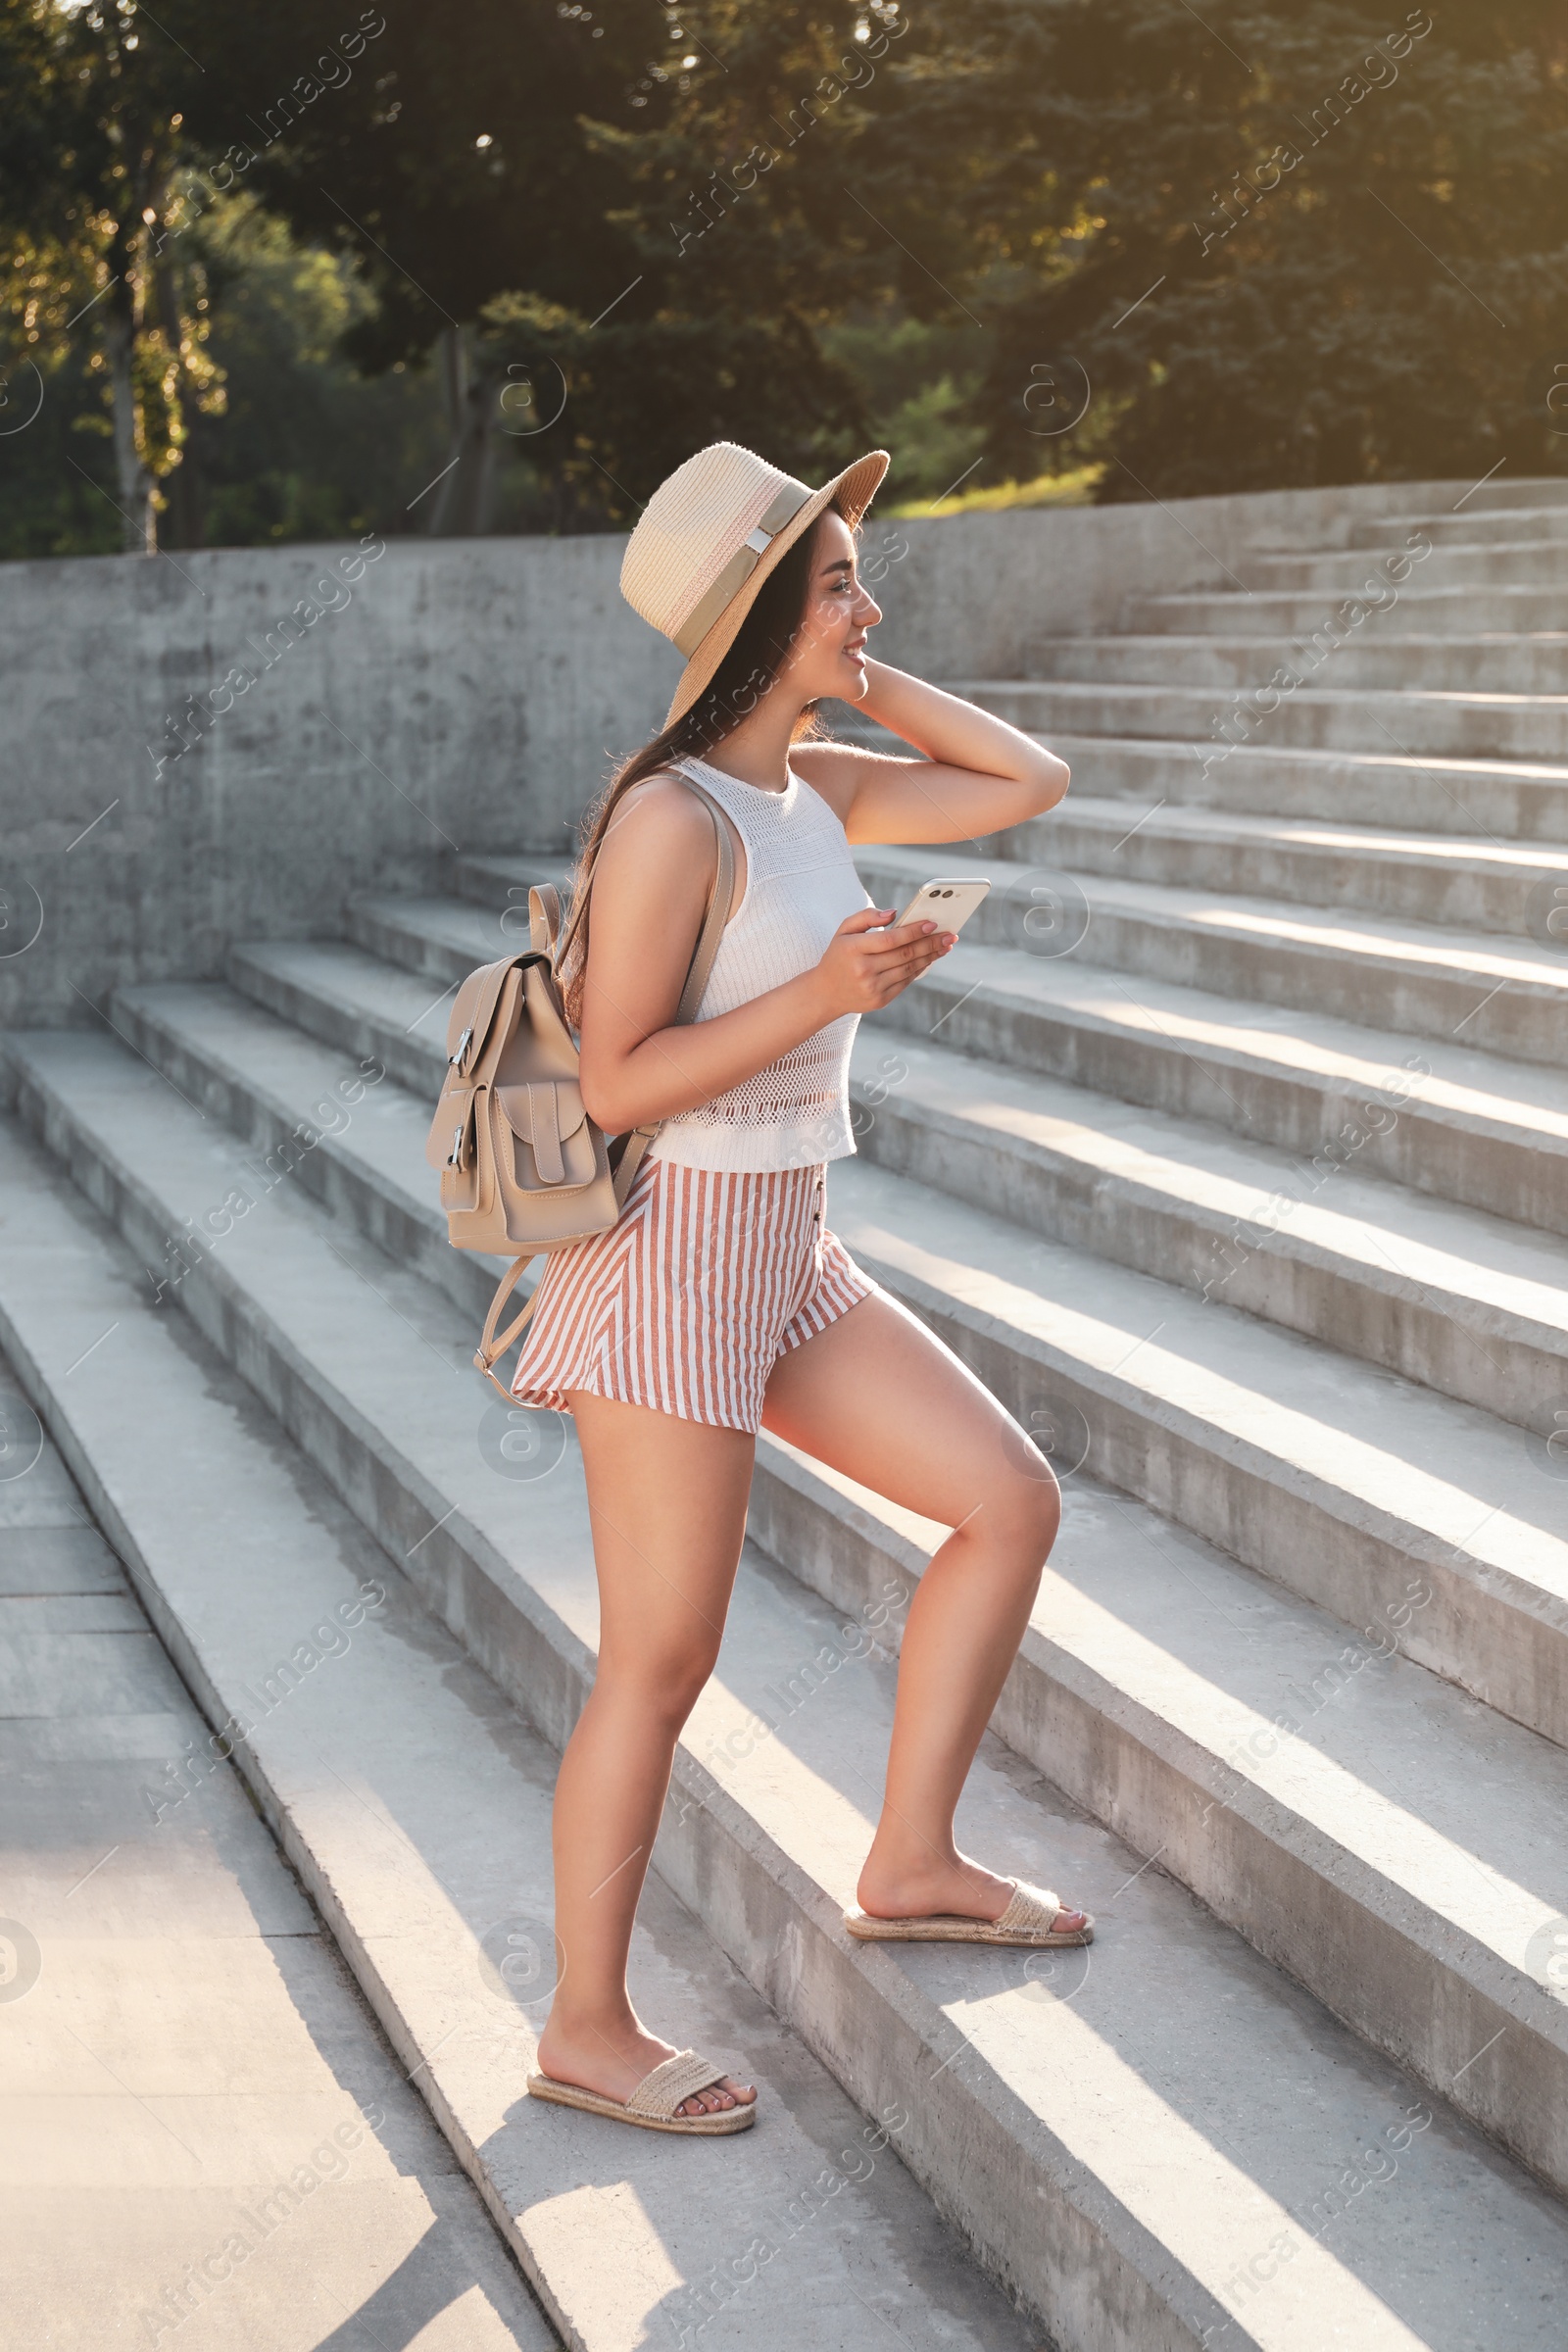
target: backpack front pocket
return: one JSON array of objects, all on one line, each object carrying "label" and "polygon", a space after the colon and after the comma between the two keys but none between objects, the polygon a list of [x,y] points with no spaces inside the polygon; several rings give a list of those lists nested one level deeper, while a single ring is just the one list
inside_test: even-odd
[{"label": "backpack front pocket", "polygon": [[511,1173],[515,1189],[527,1193],[567,1191],[593,1182],[601,1166],[577,1082],[566,1077],[505,1084],[493,1089],[493,1133],[498,1163]]}]

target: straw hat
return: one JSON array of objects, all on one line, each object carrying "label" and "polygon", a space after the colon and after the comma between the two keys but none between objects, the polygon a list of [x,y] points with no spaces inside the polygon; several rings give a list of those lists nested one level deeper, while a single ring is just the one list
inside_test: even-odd
[{"label": "straw hat", "polygon": [[673,642],[688,661],[664,725],[691,709],[714,675],[768,574],[835,498],[853,529],[859,523],[890,463],[887,452],[870,452],[815,492],[742,446],[720,441],[694,454],[658,488],[631,535],[620,573],[621,592],[640,615]]}]

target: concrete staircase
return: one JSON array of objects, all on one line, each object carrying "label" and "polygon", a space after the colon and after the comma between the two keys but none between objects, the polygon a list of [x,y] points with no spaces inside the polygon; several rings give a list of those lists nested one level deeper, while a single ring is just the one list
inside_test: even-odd
[{"label": "concrete staircase", "polygon": [[[657,1861],[690,1979],[735,1970],[807,2047],[772,2078],[770,2117],[680,2197],[621,2133],[518,2106],[525,2031],[476,2123],[473,2056],[439,1995],[497,1897],[392,1966],[385,1886],[363,1891],[324,1815],[293,1833],[335,1897],[343,1946],[564,2337],[598,2352],[664,2340],[858,2346],[888,2326],[913,2344],[1052,2344],[1066,2352],[1560,2347],[1568,2299],[1568,499],[1539,483],[1351,530],[1348,549],[1256,553],[1233,587],[1135,601],[1123,636],[1043,643],[1031,678],[961,686],[1060,748],[1077,777],[1063,809],[996,842],[865,854],[866,884],[886,903],[934,870],[989,872],[994,892],[957,950],[858,1040],[857,1157],[831,1172],[830,1216],[860,1262],[943,1335],[1052,1453],[1068,1500],[1063,1535],[959,1823],[974,1851],[1068,1889],[1102,1922],[1088,1955],[856,1947],[838,1925],[877,1803],[900,1619],[937,1533],[764,1439],[749,1544],[720,1667],[683,1740]],[[527,884],[561,869],[522,856],[459,860],[451,899],[355,904],[345,942],[238,948],[227,986],[125,989],[100,1031],[12,1037],[8,1179],[45,1202],[0,1278],[0,1339],[204,1689],[198,1572],[172,1569],[221,1381],[241,1374],[260,1408],[211,1434],[278,1523],[244,1531],[253,1577],[312,1539],[273,1491],[301,1456],[545,1741],[559,1747],[582,1699],[596,1635],[590,1545],[569,1424],[506,1412],[466,1367],[494,1270],[448,1250],[420,1152],[452,986],[522,934]],[[779,2146],[803,2132],[841,2168],[814,2221],[769,2224]],[[1343,603],[1402,551],[1398,600],[1350,622]],[[876,2180],[851,2196],[849,2094]],[[581,2229],[564,2227],[545,2184],[579,2184]],[[934,2205],[1008,2301],[956,2259]],[[1296,664],[1269,710],[1247,697]]]}]

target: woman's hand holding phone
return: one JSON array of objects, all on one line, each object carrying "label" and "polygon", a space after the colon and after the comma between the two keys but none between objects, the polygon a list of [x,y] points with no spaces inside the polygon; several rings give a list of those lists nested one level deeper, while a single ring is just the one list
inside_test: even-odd
[{"label": "woman's hand holding phone", "polygon": [[839,927],[810,977],[819,987],[825,1005],[823,1022],[849,1012],[864,1013],[877,1010],[891,1002],[955,944],[956,933],[941,930],[937,922],[927,918],[897,924],[894,908],[865,907],[851,914]]},{"label": "woman's hand holding phone", "polygon": [[822,987],[833,1006],[823,1020],[848,1012],[875,1011],[890,1002],[956,944],[957,932],[982,903],[990,888],[989,878],[937,878],[922,885],[903,911],[870,907],[858,910],[842,923],[810,978]]}]

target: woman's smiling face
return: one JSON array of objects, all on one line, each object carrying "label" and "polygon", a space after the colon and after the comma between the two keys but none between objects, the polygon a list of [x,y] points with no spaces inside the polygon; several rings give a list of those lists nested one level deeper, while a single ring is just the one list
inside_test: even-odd
[{"label": "woman's smiling face", "polygon": [[830,508],[815,524],[806,609],[792,648],[778,677],[803,704],[829,697],[853,703],[863,697],[867,684],[864,658],[867,631],[881,619],[881,611],[858,577],[855,537],[845,519]]}]

